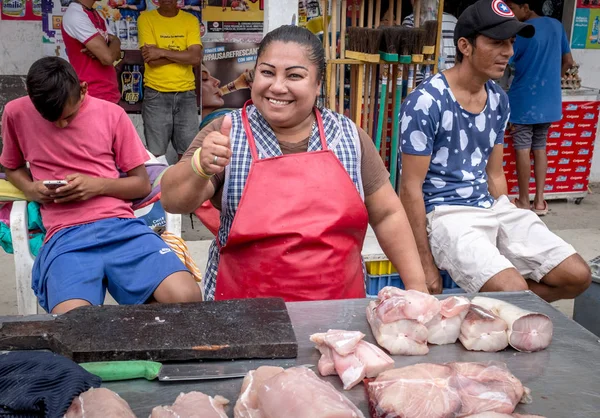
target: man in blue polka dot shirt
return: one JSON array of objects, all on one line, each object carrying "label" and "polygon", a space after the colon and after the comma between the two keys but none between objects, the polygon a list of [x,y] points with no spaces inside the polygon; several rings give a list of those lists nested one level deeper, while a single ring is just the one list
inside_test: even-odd
[{"label": "man in blue polka dot shirt", "polygon": [[508,6],[501,0],[480,0],[465,10],[458,20],[454,36],[457,51],[455,67],[431,77],[408,96],[402,106],[400,133],[401,137],[401,198],[414,231],[430,292],[441,293],[441,279],[438,269],[446,270],[457,284],[467,292],[532,290],[547,301],[576,297],[589,286],[591,279],[589,267],[571,246],[550,231],[533,212],[515,207],[508,199],[503,167],[503,142],[510,111],[506,93],[491,80],[501,78],[512,54],[515,36],[532,37],[535,31],[533,26],[518,21]]}]

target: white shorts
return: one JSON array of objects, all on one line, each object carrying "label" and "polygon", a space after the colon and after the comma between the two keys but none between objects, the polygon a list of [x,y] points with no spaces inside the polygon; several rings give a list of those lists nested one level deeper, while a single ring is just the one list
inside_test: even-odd
[{"label": "white shorts", "polygon": [[427,228],[432,254],[438,268],[447,271],[452,279],[463,289],[468,292],[478,292],[489,279],[505,269],[514,268],[524,277],[538,282],[553,269],[567,258],[576,253],[574,248],[549,230],[545,224],[531,210],[519,209],[511,203],[506,196],[501,196],[490,209],[465,206],[438,206],[427,215]]}]

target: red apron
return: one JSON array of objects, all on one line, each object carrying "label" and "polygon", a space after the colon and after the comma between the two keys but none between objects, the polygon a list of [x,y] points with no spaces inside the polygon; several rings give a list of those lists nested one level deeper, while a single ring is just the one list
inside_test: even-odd
[{"label": "red apron", "polygon": [[252,157],[252,161],[244,190],[226,243],[220,250],[215,296],[215,300],[264,297],[281,297],[288,301],[363,298],[365,293],[361,251],[368,224],[367,210],[352,180],[336,156],[327,146],[321,113],[314,109],[323,150],[259,159],[246,110],[249,100],[242,110],[242,120]]}]

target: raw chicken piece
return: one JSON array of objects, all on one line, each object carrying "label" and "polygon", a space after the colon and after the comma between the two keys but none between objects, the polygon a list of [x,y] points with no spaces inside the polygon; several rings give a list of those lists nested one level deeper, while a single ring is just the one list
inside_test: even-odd
[{"label": "raw chicken piece", "polygon": [[365,374],[367,378],[372,378],[376,377],[381,373],[394,367],[394,360],[378,347],[365,341],[361,341],[357,346],[355,354],[361,362],[361,363],[365,365]]},{"label": "raw chicken piece", "polygon": [[328,333],[318,333],[310,335],[310,340],[319,345],[325,344],[335,351],[340,355],[344,356],[354,352],[357,344],[365,336],[362,332],[358,331],[328,330]]},{"label": "raw chicken piece", "polygon": [[432,320],[440,311],[440,303],[438,299],[428,294],[412,290],[407,291],[388,286],[383,289],[378,293],[379,303],[376,310],[378,317],[382,323],[389,323],[404,319],[409,319],[416,320],[423,324]]},{"label": "raw chicken piece", "polygon": [[429,350],[427,344],[428,330],[424,325],[416,320],[399,320],[389,323],[383,323],[375,312],[378,302],[372,300],[367,307],[367,319],[371,327],[371,329],[379,345],[386,349],[393,355],[423,355],[427,354]]},{"label": "raw chicken piece", "polygon": [[[277,374],[266,381],[257,390],[260,415],[254,417],[269,418],[304,418],[308,417],[315,418],[364,418],[362,412],[350,401],[330,384],[319,379],[310,369],[303,367],[294,367]],[[236,418],[242,416],[235,414]]]},{"label": "raw chicken piece", "polygon": [[496,352],[504,349],[508,346],[507,327],[506,322],[488,310],[476,305],[472,303],[466,316],[461,326],[459,338],[464,347],[468,350],[477,351]]},{"label": "raw chicken piece", "polygon": [[466,416],[477,413],[490,411],[509,414],[513,412],[517,404],[522,400],[526,402],[529,392],[515,376],[502,364],[464,363],[451,363],[447,365],[456,372],[456,384],[462,403],[461,416]]},{"label": "raw chicken piece", "polygon": [[[481,418],[489,415],[475,415],[485,413],[497,413],[501,416],[512,416],[502,414],[512,414],[518,402],[527,401],[530,394],[517,378],[511,374],[504,364],[450,363],[441,365],[433,364],[421,364],[387,371],[380,374],[377,379],[369,383],[367,388],[372,416],[378,418],[398,417],[407,418],[452,418],[474,416]],[[490,418],[496,417],[490,414]]]},{"label": "raw chicken piece", "polygon": [[461,402],[457,390],[452,386],[454,371],[446,365],[428,364],[419,364],[398,369],[394,369],[384,372],[374,381],[368,384],[368,390],[373,417],[437,418],[456,417],[461,408]]},{"label": "raw chicken piece", "polygon": [[317,349],[321,352],[321,356],[318,363],[318,368],[319,372],[322,376],[337,375],[336,371],[331,348],[325,345],[317,345]]},{"label": "raw chicken piece", "polygon": [[508,334],[509,344],[514,348],[520,351],[527,352],[533,352],[542,350],[549,346],[553,335],[553,324],[549,317],[543,314],[527,311],[520,308],[507,302],[492,298],[482,297],[474,297],[473,303],[490,311],[502,318],[508,324]]},{"label": "raw chicken piece", "polygon": [[310,339],[317,344],[317,348],[322,353],[318,366],[319,371],[322,376],[336,374],[340,376],[346,390],[353,387],[366,377],[375,377],[382,371],[393,367],[394,362],[391,358],[376,346],[361,340],[365,335],[359,332],[336,330],[330,330],[326,333],[319,333],[311,335]]},{"label": "raw chicken piece", "polygon": [[186,394],[182,393],[177,397],[173,405],[169,406],[160,406],[153,408],[150,418],[228,418],[223,408],[230,402],[222,396],[211,397],[200,392],[191,392]]},{"label": "raw chicken piece", "polygon": [[249,372],[244,378],[240,394],[234,409],[234,416],[237,418],[261,418],[263,417],[258,408],[258,389],[264,385],[264,383],[272,377],[284,371],[282,367],[262,366],[255,370]]},{"label": "raw chicken piece", "polygon": [[428,343],[437,345],[450,344],[455,343],[459,336],[462,323],[469,309],[471,303],[468,298],[457,296],[452,296],[441,301],[441,309],[439,314],[434,317],[431,321],[426,324],[428,331]]},{"label": "raw chicken piece", "polygon": [[103,418],[107,417],[116,418],[137,418],[126,402],[119,395],[105,388],[91,388],[74,399],[64,416],[66,418]]},{"label": "raw chicken piece", "polygon": [[344,390],[348,390],[350,389],[362,381],[366,375],[366,367],[354,353],[344,356],[340,356],[335,350],[331,350],[336,372],[342,381]]}]

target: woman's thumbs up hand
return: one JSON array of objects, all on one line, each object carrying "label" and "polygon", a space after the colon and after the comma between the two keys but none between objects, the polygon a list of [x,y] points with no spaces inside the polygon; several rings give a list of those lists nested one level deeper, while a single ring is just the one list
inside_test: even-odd
[{"label": "woman's thumbs up hand", "polygon": [[202,149],[200,155],[200,161],[202,170],[207,174],[216,174],[222,172],[229,163],[232,155],[231,148],[230,136],[232,120],[230,115],[226,115],[223,120],[220,131],[213,131],[207,135],[202,144]]}]

